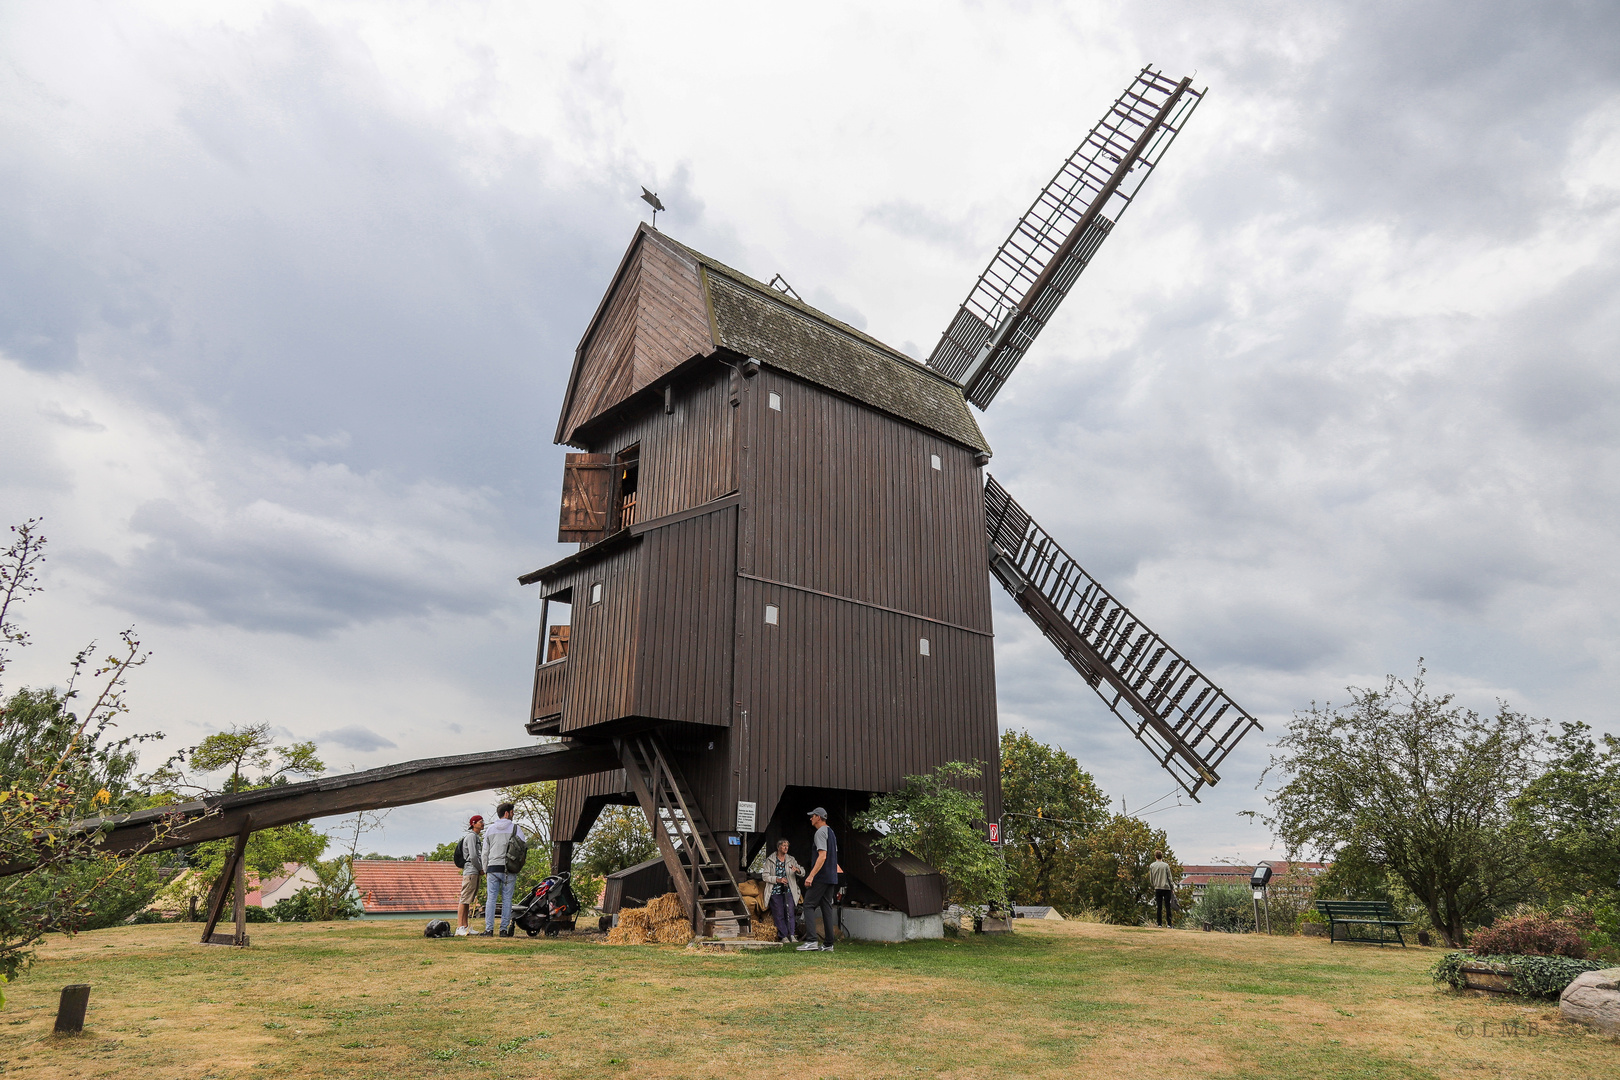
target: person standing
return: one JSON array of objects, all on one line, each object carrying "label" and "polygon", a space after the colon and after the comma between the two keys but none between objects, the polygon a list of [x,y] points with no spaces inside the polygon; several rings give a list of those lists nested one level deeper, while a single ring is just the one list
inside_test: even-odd
[{"label": "person standing", "polygon": [[463,879],[458,910],[458,921],[457,936],[467,936],[469,932],[469,918],[472,905],[476,902],[480,878],[483,874],[481,834],[484,826],[483,815],[473,815],[469,820],[468,829],[461,840],[459,854],[463,863]]},{"label": "person standing", "polygon": [[496,907],[499,902],[501,913],[500,936],[512,936],[513,914],[513,903],[517,873],[508,871],[507,854],[514,836],[523,837],[512,818],[516,806],[510,801],[497,806],[497,820],[485,828],[483,839],[483,855],[486,878],[486,902],[485,929],[480,936],[493,936]]},{"label": "person standing", "polygon": [[[815,860],[806,880],[804,897],[807,938],[797,951],[833,951],[835,942],[834,929],[834,899],[837,889],[838,850],[836,836],[827,824],[827,811],[821,806],[810,812],[810,820],[815,829]],[[818,941],[815,920],[815,911],[820,909],[823,934]]]},{"label": "person standing", "polygon": [[1155,893],[1155,909],[1157,925],[1163,927],[1169,924],[1173,925],[1172,906],[1173,898],[1171,868],[1163,859],[1163,852],[1154,851],[1154,860],[1148,868],[1149,882]]},{"label": "person standing", "polygon": [[797,877],[805,876],[805,869],[789,852],[789,841],[785,838],[778,841],[774,853],[766,859],[763,876],[769,887],[769,909],[781,940],[790,943],[796,940],[797,909],[800,899]]}]

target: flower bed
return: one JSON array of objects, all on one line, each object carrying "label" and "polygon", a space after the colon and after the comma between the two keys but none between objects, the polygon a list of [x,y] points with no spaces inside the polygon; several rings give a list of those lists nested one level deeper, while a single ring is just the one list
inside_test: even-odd
[{"label": "flower bed", "polygon": [[1448,953],[1430,969],[1434,979],[1459,989],[1470,988],[1516,993],[1522,996],[1555,999],[1578,975],[1603,968],[1602,963],[1559,956],[1495,955],[1478,956],[1466,951],[1453,951]]}]

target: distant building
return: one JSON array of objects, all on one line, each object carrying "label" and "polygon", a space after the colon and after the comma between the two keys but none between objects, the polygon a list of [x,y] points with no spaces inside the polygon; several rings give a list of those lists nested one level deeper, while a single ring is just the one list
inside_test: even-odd
[{"label": "distant building", "polygon": [[1055,921],[1065,921],[1063,916],[1053,906],[1013,905],[1014,918],[1037,919]]},{"label": "distant building", "polygon": [[288,862],[284,864],[281,873],[265,879],[248,893],[247,904],[270,908],[283,899],[287,899],[306,888],[318,885],[319,881],[313,869],[306,865]]},{"label": "distant building", "polygon": [[352,864],[355,891],[363,910],[363,918],[380,919],[454,918],[457,913],[463,872],[452,862],[428,861],[424,855],[412,861],[356,859]]},{"label": "distant building", "polygon": [[[1213,883],[1223,883],[1241,885],[1247,887],[1255,864],[1183,864],[1180,885],[1192,887],[1194,901],[1201,896],[1206,886]],[[1267,860],[1273,868],[1273,883],[1279,877],[1292,872],[1303,871],[1313,877],[1325,872],[1332,864],[1317,862],[1289,862],[1282,860]]]}]

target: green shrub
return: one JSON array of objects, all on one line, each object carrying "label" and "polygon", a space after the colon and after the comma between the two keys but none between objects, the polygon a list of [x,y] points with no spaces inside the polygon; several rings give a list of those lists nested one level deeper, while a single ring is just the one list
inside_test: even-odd
[{"label": "green shrub", "polygon": [[1435,981],[1460,989],[1466,986],[1462,969],[1464,963],[1479,962],[1511,968],[1513,976],[1513,992],[1526,997],[1557,998],[1570,983],[1581,974],[1603,968],[1602,963],[1559,956],[1502,955],[1477,955],[1464,951],[1452,951],[1444,955],[1430,970]]},{"label": "green shrub", "polygon": [[1225,932],[1253,932],[1255,928],[1252,892],[1247,886],[1234,883],[1210,883],[1205,889],[1202,896],[1189,913],[1188,918],[1193,925],[1200,927],[1209,923],[1214,930]]},{"label": "green shrub", "polygon": [[1575,924],[1545,912],[1534,912],[1516,916],[1499,918],[1490,926],[1474,932],[1469,941],[1470,950],[1479,954],[1535,956],[1558,956],[1584,960],[1587,954],[1587,944]]}]

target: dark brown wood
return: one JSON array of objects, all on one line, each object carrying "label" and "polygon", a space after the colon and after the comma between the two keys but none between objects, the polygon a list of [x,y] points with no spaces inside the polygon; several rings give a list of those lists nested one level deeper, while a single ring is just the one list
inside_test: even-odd
[{"label": "dark brown wood", "polygon": [[221,916],[226,897],[234,892],[237,911],[237,933],[233,937],[233,943],[242,944],[234,938],[245,938],[245,848],[253,828],[253,817],[251,813],[244,816],[230,854],[222,869],[210,897],[209,913],[201,938],[202,944],[213,944],[214,930]]},{"label": "dark brown wood", "polygon": [[[253,828],[268,828],[314,818],[430,801],[480,790],[596,773],[617,766],[618,758],[610,746],[565,742],[406,762],[372,770],[185,803],[117,816],[102,846],[108,854],[127,854],[138,850],[161,851],[238,835],[250,820]],[[19,873],[30,864],[0,865],[0,876]],[[98,830],[108,823],[102,819],[87,819],[81,827]]]},{"label": "dark brown wood", "polygon": [[[571,737],[620,740],[655,732],[671,769],[685,778],[694,814],[713,825],[718,859],[734,864],[744,849],[730,843],[739,800],[757,804],[756,838],[817,792],[848,806],[951,760],[983,762],[987,818],[1000,814],[990,581],[986,571],[982,435],[965,415],[959,390],[862,336],[796,305],[760,319],[759,334],[786,328],[750,357],[727,345],[702,361],[680,354],[699,338],[718,343],[714,267],[703,264],[705,334],[682,338],[641,369],[623,335],[670,316],[666,302],[640,293],[652,257],[635,245],[584,341],[559,426],[559,438],[599,460],[635,456],[634,524],[520,580],[571,606],[567,666],[557,730]],[[559,781],[555,836],[577,842],[605,803],[656,797],[621,761],[618,767]],[[733,275],[725,283],[726,318],[738,319],[749,286]],[[555,710],[558,693],[537,680],[533,717]],[[697,905],[696,886],[687,881],[682,899]],[[873,391],[869,401],[854,393],[863,378]],[[661,853],[673,859],[679,845],[663,842]],[[862,373],[837,367],[847,354]],[[897,871],[890,892],[909,887]],[[929,906],[921,892],[906,904]]]},{"label": "dark brown wood", "polygon": [[615,279],[580,343],[556,436],[558,442],[573,443],[576,428],[657,379],[694,355],[705,354],[714,349],[697,259],[650,228],[638,229]]},{"label": "dark brown wood", "polygon": [[594,454],[567,454],[565,463],[558,542],[592,543],[606,536],[609,520],[609,508],[613,487],[613,463],[610,455]]},{"label": "dark brown wood", "polygon": [[58,1010],[54,1028],[55,1032],[63,1034],[76,1034],[82,1032],[83,1028],[92,984],[81,984],[65,985],[61,991]]}]

